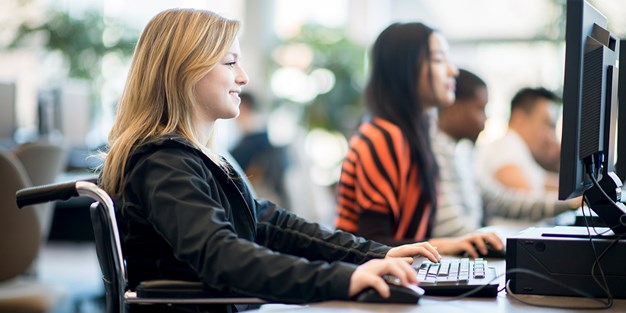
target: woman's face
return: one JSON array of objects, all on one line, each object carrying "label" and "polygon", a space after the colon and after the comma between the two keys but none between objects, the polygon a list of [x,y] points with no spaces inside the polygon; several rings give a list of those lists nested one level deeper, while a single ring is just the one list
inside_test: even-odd
[{"label": "woman's face", "polygon": [[195,84],[195,94],[198,105],[196,116],[205,122],[213,122],[219,119],[228,119],[238,116],[240,100],[239,95],[244,85],[248,83],[248,76],[239,63],[241,54],[239,42],[236,38],[232,45],[228,51],[210,72],[209,72]]},{"label": "woman's face", "polygon": [[449,49],[448,43],[442,35],[434,31],[430,36],[429,40],[430,50],[430,59],[424,61],[422,65],[419,80],[418,91],[425,108],[429,108],[437,106],[446,106],[454,102],[455,98],[455,90],[456,80],[455,78],[458,74],[458,68],[450,62],[448,57]]}]

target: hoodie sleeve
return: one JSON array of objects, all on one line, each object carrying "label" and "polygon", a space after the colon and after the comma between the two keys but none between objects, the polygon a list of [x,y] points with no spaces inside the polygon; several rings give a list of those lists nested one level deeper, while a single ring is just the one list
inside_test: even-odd
[{"label": "hoodie sleeve", "polygon": [[384,258],[391,247],[356,236],[348,232],[338,230],[334,231],[324,228],[320,224],[309,222],[286,210],[277,208],[272,202],[266,201],[256,202],[256,209],[258,218],[257,227],[257,242],[282,252],[305,257],[311,260],[339,260],[351,263],[360,264],[374,258]]}]

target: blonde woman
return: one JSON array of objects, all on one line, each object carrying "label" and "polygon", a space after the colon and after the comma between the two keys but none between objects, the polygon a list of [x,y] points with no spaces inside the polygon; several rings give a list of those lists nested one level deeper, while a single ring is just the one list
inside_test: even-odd
[{"label": "blonde woman", "polygon": [[210,149],[215,120],[235,118],[239,113],[239,94],[249,78],[240,64],[241,53],[237,35],[240,23],[207,11],[188,9],[172,9],[158,14],[149,22],[138,41],[114,126],[109,137],[109,149],[101,174],[101,186],[116,199],[123,246],[127,260],[130,287],[134,288],[140,281],[150,279],[170,279],[201,280],[218,294],[253,296],[280,302],[308,302],[335,299],[348,299],[368,287],[372,287],[384,296],[389,296],[389,289],[380,275],[391,274],[397,276],[404,285],[417,283],[415,271],[409,264],[412,256],[422,255],[434,261],[440,258],[435,248],[426,242],[392,248],[339,231],[331,232],[277,207],[272,203],[254,199],[242,180],[227,162]]}]

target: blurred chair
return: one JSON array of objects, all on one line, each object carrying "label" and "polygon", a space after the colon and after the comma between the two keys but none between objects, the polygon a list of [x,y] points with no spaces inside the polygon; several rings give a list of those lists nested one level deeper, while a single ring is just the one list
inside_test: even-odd
[{"label": "blurred chair", "polygon": [[[54,183],[56,179],[65,169],[67,163],[68,153],[64,146],[46,141],[40,141],[38,142],[30,142],[22,144],[16,147],[14,151],[15,154],[22,164],[33,186],[39,186]],[[48,238],[49,233],[54,213],[54,203],[50,202],[36,206],[36,212],[40,222],[41,230],[41,235],[44,240]]]},{"label": "blurred chair", "polygon": [[39,282],[29,271],[39,251],[42,242],[40,225],[33,205],[19,211],[16,202],[16,191],[31,185],[30,180],[20,161],[10,152],[0,151],[0,172],[2,176],[0,184],[0,312],[50,312],[60,301],[64,296],[63,292],[57,287]]}]

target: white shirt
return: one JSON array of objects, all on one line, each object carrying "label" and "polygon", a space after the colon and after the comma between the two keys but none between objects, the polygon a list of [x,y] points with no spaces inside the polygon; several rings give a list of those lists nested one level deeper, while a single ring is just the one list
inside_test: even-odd
[{"label": "white shirt", "polygon": [[[523,225],[530,226],[534,222],[556,215],[569,210],[569,203],[562,201],[558,201],[557,192],[545,192],[546,172],[534,159],[528,147],[520,136],[510,129],[505,136],[491,143],[477,146],[475,166],[475,173],[483,193],[483,200],[485,207],[485,221],[487,225],[502,224],[519,226]],[[520,167],[531,187],[530,191],[520,190],[505,186],[496,179],[495,174],[501,167],[512,165]]]},{"label": "white shirt", "polygon": [[495,180],[495,176],[497,171],[506,166],[515,166],[521,169],[530,188],[530,194],[534,196],[542,196],[546,194],[545,188],[546,182],[546,172],[534,159],[527,145],[519,135],[513,130],[509,130],[506,135],[495,141],[486,145],[482,145],[477,148],[476,170],[477,175],[481,178],[481,184],[488,185],[492,182],[485,181],[486,179]]}]

